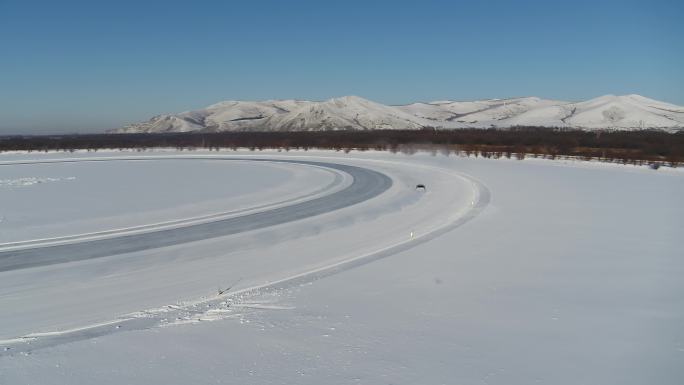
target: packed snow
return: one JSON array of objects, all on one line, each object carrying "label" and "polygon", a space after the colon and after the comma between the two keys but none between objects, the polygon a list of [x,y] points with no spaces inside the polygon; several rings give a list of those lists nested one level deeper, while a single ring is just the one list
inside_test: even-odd
[{"label": "packed snow", "polygon": [[[678,170],[567,161],[482,159],[372,152],[346,154],[311,151],[307,152],[237,152],[246,158],[271,157],[332,161],[370,168],[390,176],[395,183],[385,194],[349,208],[249,234],[134,254],[0,273],[0,308],[7,310],[0,320],[0,383],[69,384],[167,383],[334,384],[360,383],[423,384],[528,384],[532,383],[679,384],[684,377],[684,315],[681,248],[684,208],[679,202],[684,189],[684,175]],[[2,155],[3,161],[38,155]],[[417,184],[426,184],[426,191],[416,191]]]},{"label": "packed snow", "polygon": [[570,102],[528,97],[471,101],[440,101],[394,106],[387,106],[355,96],[349,96],[318,102],[289,100],[256,102],[238,101],[219,102],[204,109],[172,115],[159,115],[145,122],[130,125],[111,132],[122,133],[261,130],[266,131],[316,130],[417,129],[428,127],[447,129],[470,128],[508,128],[518,126],[558,127],[594,130],[612,130],[661,129],[673,131],[684,129],[684,107],[654,100],[638,95],[605,95],[588,101]]}]

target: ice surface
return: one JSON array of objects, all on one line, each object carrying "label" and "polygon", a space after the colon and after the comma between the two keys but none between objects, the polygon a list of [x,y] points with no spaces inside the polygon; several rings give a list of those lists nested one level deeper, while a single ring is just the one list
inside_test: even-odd
[{"label": "ice surface", "polygon": [[[315,152],[316,158],[333,158],[385,171],[408,189],[420,181],[432,187],[420,200],[410,201],[401,188],[394,188],[384,197],[345,212],[271,232],[259,246],[220,254],[208,244],[192,246],[206,254],[201,258],[185,260],[181,249],[128,260],[122,265],[109,261],[0,276],[0,309],[11,309],[0,327],[8,339],[23,334],[11,319],[26,321],[28,331],[47,332],[75,324],[68,320],[82,317],[82,323],[105,321],[108,315],[126,307],[118,302],[132,302],[141,310],[170,299],[162,293],[188,294],[178,305],[198,312],[167,320],[167,327],[115,333],[38,350],[0,351],[0,383],[73,384],[167,383],[334,384],[360,383],[425,384],[580,384],[680,384],[684,374],[681,363],[684,352],[684,314],[681,248],[684,182],[682,172],[590,163],[501,160],[392,155],[383,153],[349,154]],[[464,197],[472,187],[447,173],[456,171],[470,175],[485,184],[492,193],[491,204],[473,220],[439,237],[387,257],[308,282],[213,303],[189,301],[213,290],[220,275],[228,283],[235,268],[249,278],[236,289],[272,281],[400,241],[414,231],[418,236],[453,217],[444,212],[469,206],[473,196]],[[361,220],[357,217],[374,208],[376,213]],[[306,233],[307,226],[319,226],[317,234]],[[132,282],[137,284],[123,293],[116,292]],[[222,240],[214,245],[220,247],[238,240]]]}]

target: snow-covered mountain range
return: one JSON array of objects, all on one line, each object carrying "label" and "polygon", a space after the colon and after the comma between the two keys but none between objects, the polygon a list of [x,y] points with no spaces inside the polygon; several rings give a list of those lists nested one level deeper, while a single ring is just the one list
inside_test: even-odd
[{"label": "snow-covered mountain range", "polygon": [[322,101],[276,100],[251,102],[245,101],[224,101],[199,110],[156,116],[147,121],[109,131],[113,133],[148,133],[202,131],[301,131],[351,129],[417,129],[428,127],[447,129],[470,128],[508,128],[518,126],[560,127],[593,130],[612,129],[625,130],[648,129],[654,128],[675,131],[684,129],[684,107],[654,100],[638,95],[607,95],[578,103],[527,97],[507,99],[493,99],[474,101],[439,101],[396,106],[388,106],[354,96],[349,96]]}]

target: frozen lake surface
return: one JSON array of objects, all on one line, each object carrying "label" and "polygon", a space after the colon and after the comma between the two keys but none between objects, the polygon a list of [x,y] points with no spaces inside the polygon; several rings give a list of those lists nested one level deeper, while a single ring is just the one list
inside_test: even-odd
[{"label": "frozen lake surface", "polygon": [[[298,384],[534,384],[680,384],[684,378],[684,261],[681,256],[684,211],[682,171],[574,162],[492,160],[421,155],[408,156],[383,153],[347,154],[308,151],[285,154],[270,152],[240,155],[329,161],[369,168],[393,178],[393,186],[379,197],[341,210],[255,232],[121,256],[0,273],[0,340],[0,379],[0,383],[69,384],[225,383]],[[253,185],[255,190],[282,183],[275,169],[271,181]],[[227,295],[217,296],[217,288],[233,287]],[[414,191],[419,182],[428,186],[425,193]],[[326,182],[313,176],[313,190]],[[18,160],[20,155],[2,155],[1,160]],[[48,182],[53,187],[80,180]],[[31,176],[58,178],[72,175],[36,175]]]}]

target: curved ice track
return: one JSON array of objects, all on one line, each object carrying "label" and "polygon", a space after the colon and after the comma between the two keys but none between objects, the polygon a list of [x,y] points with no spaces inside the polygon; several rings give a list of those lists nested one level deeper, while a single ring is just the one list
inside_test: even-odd
[{"label": "curved ice track", "polygon": [[[356,166],[334,163],[310,161],[277,159],[213,158],[194,157],[190,158],[129,158],[102,160],[83,160],[88,162],[99,161],[143,160],[158,161],[166,159],[236,161],[273,162],[316,166],[343,172],[352,176],[353,182],[343,190],[309,200],[282,207],[235,217],[168,229],[72,243],[4,251],[0,251],[0,272],[46,265],[104,257],[164,247],[246,232],[307,218],[358,204],[381,194],[392,186],[392,179],[380,172]],[[25,164],[48,163],[48,162],[19,162],[14,164]],[[61,162],[79,162],[78,160],[60,161]]]}]

